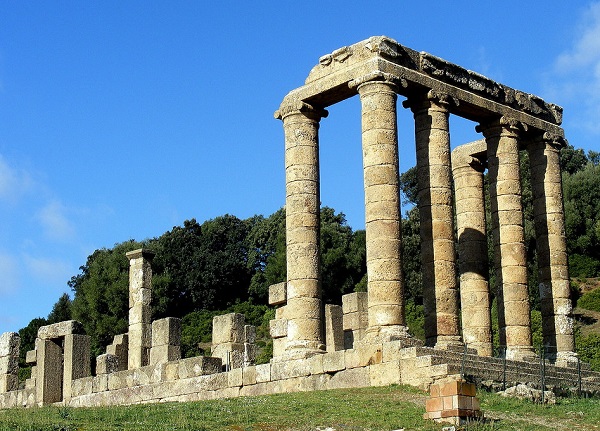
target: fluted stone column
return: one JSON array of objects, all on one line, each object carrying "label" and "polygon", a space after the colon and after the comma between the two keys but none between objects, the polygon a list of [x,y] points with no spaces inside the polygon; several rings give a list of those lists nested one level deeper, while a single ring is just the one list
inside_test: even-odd
[{"label": "fluted stone column", "polygon": [[572,307],[568,267],[560,164],[559,159],[559,152],[564,143],[564,139],[546,133],[528,145],[531,170],[531,182],[532,186],[539,276],[539,289],[541,304],[544,344],[556,358],[557,363],[575,361]]},{"label": "fluted stone column", "polygon": [[462,320],[462,333],[464,342],[471,348],[475,348],[479,356],[489,356],[493,355],[488,270],[485,205],[484,196],[484,179],[485,161],[471,155],[483,152],[485,157],[486,146],[484,141],[478,141],[458,147],[452,152],[452,167],[454,183],[456,216],[458,243],[458,258]]},{"label": "fluted stone column", "polygon": [[285,137],[286,199],[287,294],[286,316],[287,322],[287,338],[284,356],[289,358],[305,356],[325,351],[323,328],[323,308],[321,294],[320,254],[319,243],[320,197],[318,132],[320,119],[328,114],[323,110],[317,110],[301,101],[280,107],[275,116],[283,121]]},{"label": "fluted stone column", "polygon": [[448,106],[451,101],[447,95],[430,91],[421,99],[409,100],[404,104],[412,109],[415,119],[418,196],[418,205],[420,220],[421,254],[426,344],[440,348],[461,345],[459,316],[458,287],[456,281],[455,245],[452,198],[452,182]]},{"label": "fluted stone column", "polygon": [[519,164],[519,143],[520,123],[503,118],[485,125],[478,126],[477,130],[483,132],[488,146],[488,167],[493,239],[495,260],[494,264],[498,283],[497,295],[498,301],[500,344],[506,347],[506,358],[511,359],[525,359],[534,355],[532,344],[530,309],[527,282],[526,251],[524,241],[523,214]]},{"label": "fluted stone column", "polygon": [[368,281],[368,327],[365,333],[365,342],[406,338],[408,337],[404,311],[404,291],[401,262],[401,230],[396,99],[395,85],[382,74],[376,74],[350,82],[350,87],[356,87],[360,97],[362,109],[362,137],[365,201],[366,254]]},{"label": "fluted stone column", "polygon": [[151,326],[151,285],[152,275],[151,262],[154,256],[154,252],[146,249],[140,249],[125,253],[130,262],[129,283],[129,307],[128,354],[128,369],[138,368],[149,364],[149,356],[152,343]]}]

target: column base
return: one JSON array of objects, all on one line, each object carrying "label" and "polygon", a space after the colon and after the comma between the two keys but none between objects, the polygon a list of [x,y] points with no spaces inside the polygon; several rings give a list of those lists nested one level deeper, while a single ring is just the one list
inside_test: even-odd
[{"label": "column base", "polygon": [[407,326],[399,325],[388,325],[386,326],[373,326],[366,329],[364,337],[356,344],[376,344],[393,341],[402,340],[413,340],[413,337],[409,334]]},{"label": "column base", "polygon": [[575,368],[578,366],[579,360],[577,353],[570,351],[564,352],[556,352],[554,364],[559,367],[571,368]]},{"label": "column base", "polygon": [[284,352],[280,355],[272,358],[271,361],[276,362],[300,359],[306,359],[313,356],[326,353],[325,346],[323,343],[315,341],[295,340],[288,342]]},{"label": "column base", "polygon": [[464,351],[464,344],[460,336],[450,336],[446,335],[444,336],[438,336],[435,344],[434,348],[439,350],[458,351]]},{"label": "column base", "polygon": [[539,361],[539,357],[536,355],[534,350],[532,346],[511,346],[506,348],[505,354],[505,358],[509,360],[529,362]]}]

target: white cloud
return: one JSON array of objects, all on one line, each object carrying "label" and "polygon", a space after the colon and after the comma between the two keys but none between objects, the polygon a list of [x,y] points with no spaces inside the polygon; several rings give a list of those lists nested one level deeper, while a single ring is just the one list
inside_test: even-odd
[{"label": "white cloud", "polygon": [[67,216],[68,209],[58,201],[55,200],[50,202],[39,211],[36,215],[36,217],[40,222],[46,236],[51,239],[61,241],[70,241],[75,235],[75,228],[73,224]]},{"label": "white cloud", "polygon": [[573,114],[573,124],[595,134],[600,134],[600,2],[593,2],[583,11],[571,48],[561,54],[557,57],[552,71],[547,78],[547,91],[562,104],[576,104],[583,107],[582,112]]},{"label": "white cloud", "polygon": [[51,258],[38,258],[27,255],[24,255],[24,262],[29,273],[35,278],[42,281],[46,284],[62,284],[67,282],[72,274],[71,266],[66,262],[59,259]]},{"label": "white cloud", "polygon": [[5,202],[12,203],[16,202],[19,198],[19,197],[33,186],[33,181],[31,177],[27,172],[11,167],[2,155],[0,155],[0,200]]},{"label": "white cloud", "polygon": [[19,263],[17,259],[8,254],[0,252],[0,274],[2,275],[0,283],[0,294],[8,294],[17,291],[19,286],[19,269],[18,267]]}]

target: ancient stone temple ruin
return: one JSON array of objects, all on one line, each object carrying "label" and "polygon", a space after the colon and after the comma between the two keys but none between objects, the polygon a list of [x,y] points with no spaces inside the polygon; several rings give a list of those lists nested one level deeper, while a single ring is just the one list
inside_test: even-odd
[{"label": "ancient stone temple ruin", "polygon": [[[269,363],[256,365],[255,329],[245,324],[244,315],[231,314],[214,318],[211,356],[181,359],[180,344],[181,321],[172,317],[151,322],[151,250],[130,251],[129,332],[118,335],[91,367],[89,339],[78,322],[68,321],[40,328],[34,351],[27,352],[27,362],[33,365],[31,378],[19,389],[17,376],[18,334],[6,333],[0,339],[0,408],[61,403],[73,406],[85,406],[192,400],[401,383],[426,388],[443,379],[465,377],[480,380],[536,381],[538,357],[533,349],[528,294],[519,154],[525,150],[530,158],[544,343],[550,354],[545,377],[548,384],[574,387],[577,378],[567,260],[559,158],[559,150],[564,144],[561,108],[530,94],[515,90],[427,53],[413,51],[386,37],[374,37],[321,57],[302,86],[288,93],[274,115],[283,122],[285,139],[287,280],[270,287],[269,303],[278,308],[270,326],[274,356]],[[327,107],[358,95],[362,110],[362,138],[368,291],[344,295],[341,305],[322,303],[319,238],[320,178],[318,130]],[[397,123],[399,95],[414,117],[426,342],[411,337],[406,324],[402,262]],[[497,285],[501,358],[493,353],[487,251],[485,200],[491,207],[491,236]],[[457,115],[473,122],[483,139],[450,148],[449,115]],[[583,367],[577,384],[591,390],[600,390],[600,375]],[[484,171],[489,179],[489,196],[484,195]]]}]

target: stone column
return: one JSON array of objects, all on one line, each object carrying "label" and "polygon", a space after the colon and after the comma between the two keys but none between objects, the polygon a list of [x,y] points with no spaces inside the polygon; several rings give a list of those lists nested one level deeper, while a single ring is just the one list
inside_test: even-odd
[{"label": "stone column", "polygon": [[0,335],[0,393],[11,391],[18,389],[18,367],[20,344],[20,338],[17,332],[5,332]]},{"label": "stone column", "polygon": [[[478,141],[471,144],[467,144],[456,148],[452,153],[452,168],[454,183],[456,216],[458,243],[458,258],[462,320],[462,333],[464,342],[470,347],[475,348],[480,356],[491,356],[493,352],[490,307],[490,295],[488,281],[488,269],[485,204],[484,197],[484,183],[485,156],[486,148],[485,141]],[[484,160],[471,155],[476,153],[482,154]]]},{"label": "stone column", "polygon": [[530,310],[527,281],[526,252],[524,241],[523,216],[519,162],[519,143],[520,123],[503,117],[488,124],[478,126],[477,130],[483,132],[488,146],[488,168],[492,223],[492,230],[495,260],[494,264],[498,287],[497,292],[500,340],[501,346],[506,346],[506,358],[519,360],[534,356],[532,344]]},{"label": "stone column", "polygon": [[181,359],[181,319],[170,317],[152,321],[152,346],[150,350],[150,365],[154,365],[161,364]]},{"label": "stone column", "polygon": [[283,121],[285,137],[286,203],[287,295],[286,315],[287,323],[287,336],[284,356],[301,358],[325,351],[321,289],[319,236],[320,220],[320,197],[318,131],[320,118],[327,116],[327,111],[317,109],[299,100],[282,106],[274,115]]},{"label": "stone column", "polygon": [[152,275],[151,262],[155,252],[145,249],[138,249],[125,254],[130,261],[129,284],[129,307],[128,352],[128,369],[138,368],[149,364],[149,354],[151,346],[151,287]]},{"label": "stone column", "polygon": [[387,75],[379,73],[354,80],[349,85],[356,88],[360,96],[362,111],[362,137],[365,203],[366,252],[368,282],[368,327],[365,334],[365,342],[383,341],[408,337],[404,311],[404,291],[401,260],[401,226],[400,209],[398,141],[397,137],[396,86]]},{"label": "stone column", "polygon": [[418,202],[420,220],[421,256],[423,283],[423,297],[425,313],[425,337],[428,345],[444,348],[461,345],[459,318],[458,290],[456,280],[455,246],[452,199],[452,181],[448,107],[451,101],[448,96],[430,90],[425,97],[408,101],[405,105],[410,107],[414,113],[415,123],[417,166]]},{"label": "stone column", "polygon": [[531,182],[532,186],[539,276],[539,288],[541,304],[544,344],[556,358],[558,363],[575,361],[572,307],[571,303],[566,241],[559,151],[564,144],[565,139],[545,133],[528,146],[531,170]]}]

